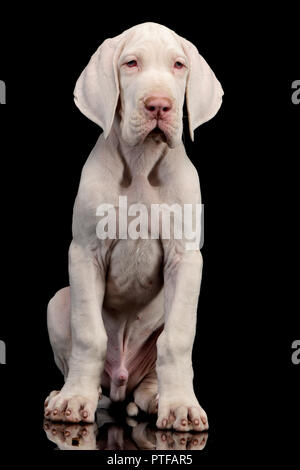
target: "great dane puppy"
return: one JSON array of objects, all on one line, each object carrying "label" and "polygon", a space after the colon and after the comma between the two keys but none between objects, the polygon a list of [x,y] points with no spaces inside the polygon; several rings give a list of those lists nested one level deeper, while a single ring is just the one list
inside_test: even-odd
[{"label": "great dane puppy", "polygon": [[128,207],[134,203],[176,205],[189,204],[195,206],[201,202],[198,174],[185,152],[182,140],[182,110],[185,96],[191,140],[196,128],[213,117],[221,105],[223,92],[219,82],[194,45],[164,26],[154,23],[145,23],[134,27],[114,38],[108,39],[99,47],[82,73],[75,87],[75,102],[82,113],[101,127],[103,131],[83,168],[73,214],[73,238],[69,251],[69,268],[70,286],[59,291],[50,301],[48,308],[48,331],[56,363],[66,379],[62,390],[52,392],[45,402],[45,416],[53,420],[93,422],[99,398],[104,389],[113,401],[132,400],[127,406],[128,415],[134,416],[140,411],[158,414],[157,428],[184,431],[201,431],[209,428],[206,413],[199,404],[193,388],[192,349],[196,326],[197,307],[202,271],[202,259],[199,247],[186,250],[186,236],[163,238],[159,227],[159,237],[133,238],[117,232],[117,238],[103,236],[105,230],[99,229],[99,206],[105,203],[119,212],[119,196],[126,196]]}]

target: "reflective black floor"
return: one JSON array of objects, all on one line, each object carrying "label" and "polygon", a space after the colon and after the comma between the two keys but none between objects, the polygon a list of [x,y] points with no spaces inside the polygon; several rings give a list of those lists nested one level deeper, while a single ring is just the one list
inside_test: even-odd
[{"label": "reflective black floor", "polygon": [[201,433],[177,432],[158,430],[155,426],[155,422],[147,421],[148,417],[143,417],[139,420],[127,417],[117,417],[116,414],[104,409],[97,410],[97,418],[95,424],[73,424],[57,423],[47,420],[44,421],[44,430],[49,441],[54,444],[54,448],[61,450],[182,450],[203,450],[206,445],[208,437],[208,432]]}]

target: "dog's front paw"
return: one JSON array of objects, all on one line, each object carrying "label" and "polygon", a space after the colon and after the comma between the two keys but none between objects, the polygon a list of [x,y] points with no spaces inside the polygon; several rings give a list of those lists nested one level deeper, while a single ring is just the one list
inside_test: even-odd
[{"label": "dog's front paw", "polygon": [[170,429],[172,428],[177,431],[197,431],[199,432],[208,430],[208,421],[206,413],[197,401],[186,402],[185,400],[173,400],[170,402],[165,401],[159,402],[158,413],[158,418],[156,424],[159,429]]},{"label": "dog's front paw", "polygon": [[97,407],[99,395],[97,391],[82,391],[80,394],[75,391],[65,391],[63,389],[59,392],[52,392],[46,400],[45,403],[45,407],[44,416],[53,421],[60,421],[76,423],[80,422],[93,423],[95,419],[95,412]]}]

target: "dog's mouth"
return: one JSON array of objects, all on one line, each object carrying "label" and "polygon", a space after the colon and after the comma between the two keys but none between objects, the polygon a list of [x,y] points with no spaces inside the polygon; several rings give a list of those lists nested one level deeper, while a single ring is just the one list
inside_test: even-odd
[{"label": "dog's mouth", "polygon": [[168,141],[167,140],[165,133],[157,126],[148,134],[148,137],[162,138],[160,139],[164,142]]}]

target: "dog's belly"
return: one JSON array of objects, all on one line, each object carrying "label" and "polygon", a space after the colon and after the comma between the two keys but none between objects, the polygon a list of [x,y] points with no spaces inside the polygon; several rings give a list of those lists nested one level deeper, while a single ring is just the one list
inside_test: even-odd
[{"label": "dog's belly", "polygon": [[111,399],[115,401],[124,400],[126,394],[130,393],[149,371],[155,367],[156,357],[156,341],[163,327],[163,292],[162,255],[161,245],[158,240],[129,240],[119,240],[113,250],[111,255],[106,284],[106,290],[103,308],[103,318],[108,340],[105,368],[101,381],[103,387],[109,390]]}]

